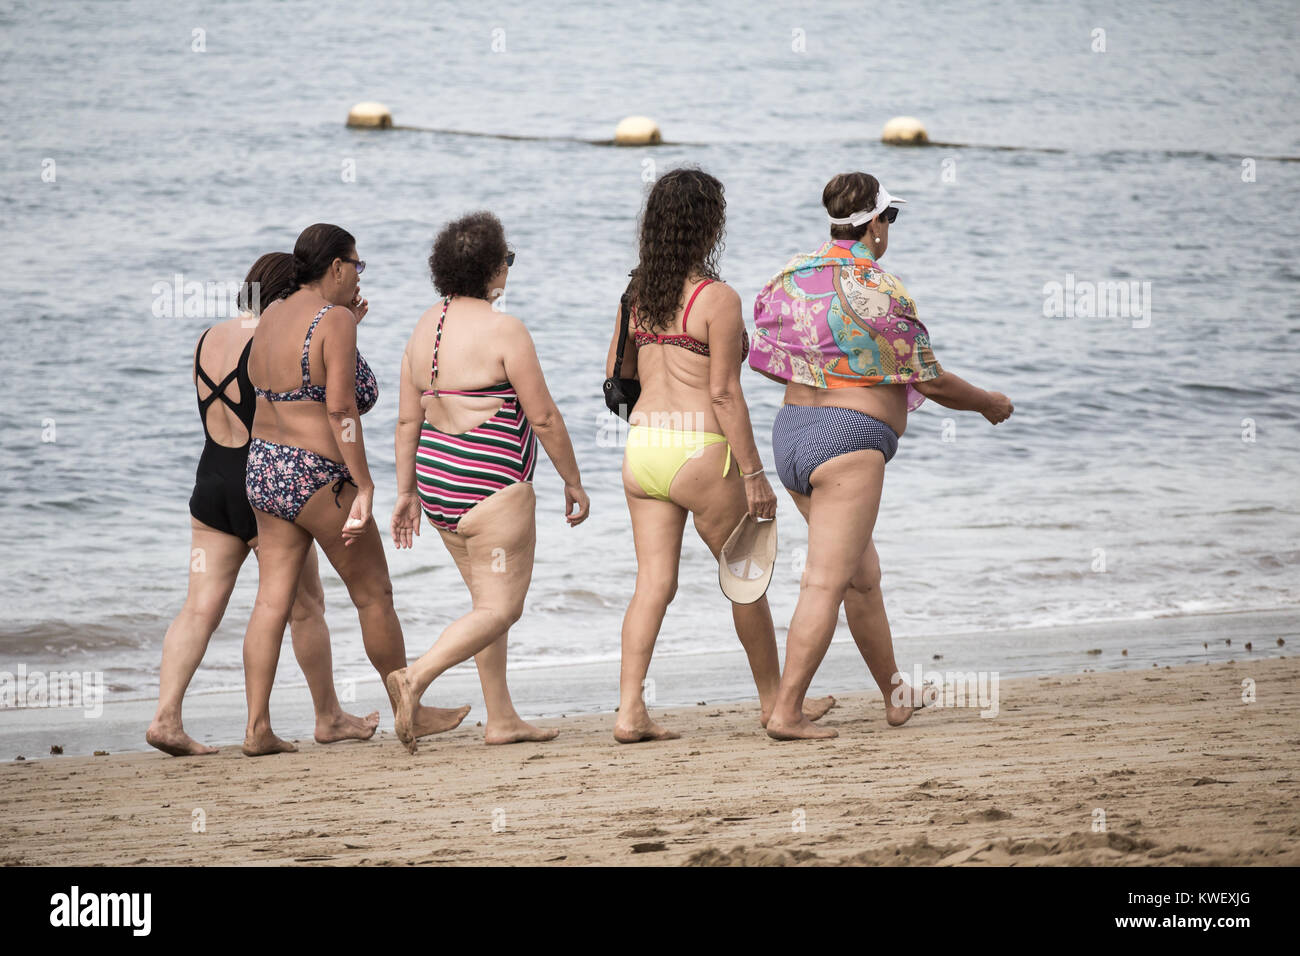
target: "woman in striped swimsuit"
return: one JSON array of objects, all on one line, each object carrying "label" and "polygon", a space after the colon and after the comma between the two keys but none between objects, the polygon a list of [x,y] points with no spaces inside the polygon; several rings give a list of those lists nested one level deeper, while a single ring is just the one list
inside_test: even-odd
[{"label": "woman in striped swimsuit", "polygon": [[492,308],[501,293],[514,258],[497,217],[481,211],[451,223],[437,235],[429,262],[435,286],[444,298],[420,318],[404,351],[395,455],[399,493],[392,519],[392,536],[398,548],[412,547],[422,508],[452,555],[472,597],[472,611],[448,625],[430,650],[408,667],[388,675],[387,687],[398,704],[395,730],[412,754],[417,749],[410,716],[424,691],[450,666],[475,656],[487,710],[486,743],[499,744],[552,739],[557,731],[543,731],[523,721],[515,710],[506,683],[507,630],[520,617],[532,572],[535,537],[535,498],[532,486],[539,438],[564,483],[566,521],[573,527],[586,519],[589,507],[566,426],[549,392],[530,335],[521,320]]}]

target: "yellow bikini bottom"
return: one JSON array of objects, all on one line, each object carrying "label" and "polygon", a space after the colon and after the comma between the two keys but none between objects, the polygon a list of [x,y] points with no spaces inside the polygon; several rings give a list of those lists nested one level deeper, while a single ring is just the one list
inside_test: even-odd
[{"label": "yellow bikini bottom", "polygon": [[[625,456],[633,475],[646,494],[659,500],[670,501],[669,490],[674,477],[686,461],[697,456],[706,448],[714,444],[727,441],[724,435],[702,431],[687,431],[638,425],[629,428]],[[728,475],[731,455],[729,443],[722,475]]]}]

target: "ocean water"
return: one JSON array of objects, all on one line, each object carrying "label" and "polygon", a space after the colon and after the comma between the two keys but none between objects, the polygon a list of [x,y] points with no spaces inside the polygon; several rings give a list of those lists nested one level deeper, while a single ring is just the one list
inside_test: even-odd
[{"label": "ocean water", "polygon": [[[1225,16],[1220,4],[923,3],[909,6],[565,3],[477,10],[397,0],[339,7],[302,3],[8,3],[0,12],[0,85],[7,106],[0,149],[5,347],[0,352],[0,667],[101,670],[113,695],[154,694],[162,635],[184,599],[189,551],[188,498],[202,441],[188,367],[196,336],[221,315],[157,315],[160,284],[237,282],[261,252],[290,248],[300,228],[335,221],[356,234],[371,309],[358,338],[381,383],[380,404],[363,421],[381,528],[391,510],[398,359],[413,322],[435,299],[424,260],[441,223],[472,208],[495,210],[518,254],[506,306],[528,323],[576,448],[593,515],[576,530],[564,525],[562,485],[544,458],[538,468],[538,552],[526,616],[511,632],[511,660],[519,667],[614,660],[635,570],[630,528],[599,386],[618,297],[635,256],[636,218],[650,178],[679,164],[698,164],[726,183],[729,221],[721,272],[747,302],[789,257],[824,240],[821,186],[835,172],[866,169],[907,200],[883,262],[909,286],[944,367],[1012,397],[1017,413],[1001,427],[927,403],[914,414],[889,471],[877,532],[888,609],[899,641],[1218,611],[1299,607],[1300,289],[1300,182],[1296,44],[1300,19],[1292,2],[1248,4]],[[428,529],[413,551],[388,554],[409,653],[420,654],[469,603],[450,557]],[[661,656],[737,647],[708,550],[688,531],[678,595],[657,645]],[[193,686],[204,691],[241,683],[240,642],[257,583],[251,560]],[[1142,307],[1125,314],[1046,316],[1047,288],[1135,282]],[[788,498],[779,507],[782,561],[769,592],[780,639],[795,604],[804,528]],[[339,675],[370,676],[354,613],[337,576],[325,570],[326,599]],[[386,103],[400,125],[545,137],[524,141],[405,130],[346,130],[347,108],[366,98]],[[605,139],[627,114],[652,115],[674,145],[619,150],[562,139]],[[935,140],[971,146],[898,150],[878,143],[882,123],[899,113],[921,116]],[[747,372],[745,392],[773,485],[770,430],[781,388]],[[1062,648],[1037,630],[1032,666],[1062,669]],[[286,651],[281,682],[302,681]]]}]

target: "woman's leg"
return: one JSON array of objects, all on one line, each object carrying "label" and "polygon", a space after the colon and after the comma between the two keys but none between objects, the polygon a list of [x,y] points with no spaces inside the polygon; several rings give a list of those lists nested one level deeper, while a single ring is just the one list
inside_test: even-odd
[{"label": "woman's leg", "polygon": [[315,714],[314,739],[321,744],[350,739],[366,740],[374,735],[380,715],[375,711],[363,718],[345,712],[341,707],[335,690],[329,632],[324,615],[324,597],[315,545],[308,548],[299,579],[289,623],[295,657],[306,679],[312,697]]},{"label": "woman's leg", "polygon": [[788,633],[785,668],[773,713],[767,725],[768,735],[778,739],[822,738],[836,736],[835,731],[814,726],[802,713],[803,699],[831,641],[849,581],[857,571],[872,534],[879,507],[885,463],[882,453],[868,449],[831,458],[812,471],[808,555],[797,603]]},{"label": "woman's leg", "polygon": [[[725,542],[749,508],[739,468],[732,466],[724,478],[721,473],[726,457],[726,443],[718,443],[704,449],[697,458],[686,461],[672,483],[670,494],[675,502],[691,511],[697,532],[717,560]],[[765,728],[774,705],[780,681],[780,663],[769,604],[766,596],[751,604],[731,604],[736,633],[746,653],[760,699],[760,724]],[[805,700],[804,713],[811,720],[818,720],[835,705],[834,697]]]},{"label": "woman's leg", "polygon": [[[354,486],[345,483],[336,500],[332,487],[328,485],[317,491],[299,513],[297,523],[308,529],[342,579],[357,610],[364,645],[369,659],[387,688],[387,677],[406,665],[403,633],[393,605],[392,588],[381,536],[372,514],[363,533],[347,546],[341,533],[356,494]],[[458,708],[417,708],[414,717],[415,736],[420,736],[455,729],[469,712],[469,705]],[[396,718],[399,703],[389,692]]]},{"label": "woman's leg", "polygon": [[635,589],[624,616],[621,635],[620,702],[614,730],[615,739],[622,743],[678,738],[680,734],[667,730],[650,719],[643,697],[643,689],[655,643],[667,609],[676,592],[682,538],[687,510],[679,505],[646,496],[625,461],[623,471],[624,486],[632,525],[637,565]]},{"label": "woman's leg", "polygon": [[258,528],[259,578],[258,592],[245,635],[243,653],[248,709],[248,723],[242,751],[249,756],[296,751],[296,746],[279,738],[272,732],[269,710],[269,703],[284,633],[294,601],[302,566],[312,542],[310,534],[292,522],[255,510]]},{"label": "woman's leg", "polygon": [[162,651],[158,709],[145,735],[149,744],[173,756],[217,753],[217,749],[200,744],[184,732],[182,721],[182,701],[187,688],[202,659],[212,634],[221,621],[240,568],[248,553],[248,547],[239,537],[216,530],[191,517],[192,534],[189,584],[183,607],[166,632]]},{"label": "woman's leg", "polygon": [[[910,702],[905,706],[895,706],[894,690],[903,679],[895,660],[891,633],[880,588],[880,566],[873,540],[864,552],[857,571],[850,580],[843,602],[851,634],[884,699],[887,722],[892,726],[901,726],[913,713],[912,699],[913,688],[909,685],[900,691],[900,700]],[[797,492],[788,491],[806,521],[810,514],[811,498]]]},{"label": "woman's leg", "polygon": [[920,702],[920,692],[905,681],[896,663],[891,632],[880,587],[881,574],[878,554],[872,540],[868,545],[857,570],[850,580],[843,602],[850,630],[859,650],[884,698],[887,722],[892,726],[900,726],[908,720]]},{"label": "woman's leg", "polygon": [[[515,709],[508,689],[506,665],[508,630],[475,656],[487,711],[485,730],[485,743],[495,745],[523,742],[547,741],[559,735],[556,729],[542,730],[522,720]],[[461,535],[438,528],[442,540],[456,562],[459,571],[472,597],[473,588],[471,583],[473,572],[466,540]]]},{"label": "woman's leg", "polygon": [[470,569],[471,611],[446,627],[432,647],[409,667],[393,672],[386,681],[391,695],[398,701],[396,723],[398,736],[413,754],[416,748],[412,714],[426,688],[449,668],[479,653],[501,638],[521,615],[533,567],[535,539],[535,493],[530,482],[518,482],[493,493],[470,509],[458,522],[458,532],[464,538]]}]

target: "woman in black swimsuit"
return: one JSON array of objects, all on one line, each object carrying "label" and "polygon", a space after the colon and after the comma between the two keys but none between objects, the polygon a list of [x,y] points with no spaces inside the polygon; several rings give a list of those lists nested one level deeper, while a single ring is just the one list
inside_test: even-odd
[{"label": "woman in black swimsuit", "polygon": [[[151,745],[171,755],[197,755],[217,752],[185,734],[181,713],[183,696],[225,611],[240,569],[250,550],[257,554],[257,524],[245,492],[245,470],[256,399],[247,369],[253,331],[263,308],[290,290],[293,277],[293,257],[287,253],[267,253],[254,264],[241,291],[240,306],[248,312],[207,329],[199,339],[194,358],[194,378],[205,441],[190,502],[192,533],[189,585],[184,606],[167,631],[163,647],[158,710],[145,736]],[[316,554],[313,547],[302,570],[290,622],[294,649],[311,691],[316,716],[315,740],[324,743],[345,739],[369,739],[378,725],[377,711],[362,719],[342,711],[333,683],[331,652]],[[225,375],[208,371],[230,369]]]}]

